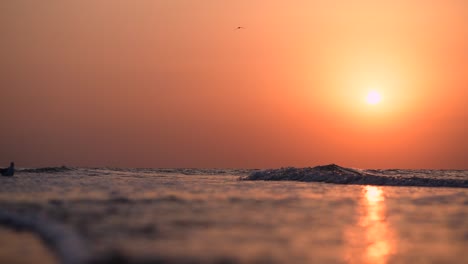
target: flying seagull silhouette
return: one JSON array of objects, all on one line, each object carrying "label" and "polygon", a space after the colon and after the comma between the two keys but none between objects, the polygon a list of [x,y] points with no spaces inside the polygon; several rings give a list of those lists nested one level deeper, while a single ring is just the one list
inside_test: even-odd
[{"label": "flying seagull silhouette", "polygon": [[236,30],[245,29],[245,27],[239,26],[234,29]]}]

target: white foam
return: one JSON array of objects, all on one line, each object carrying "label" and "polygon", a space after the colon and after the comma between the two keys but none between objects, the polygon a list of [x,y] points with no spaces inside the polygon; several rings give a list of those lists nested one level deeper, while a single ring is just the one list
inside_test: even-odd
[{"label": "white foam", "polygon": [[0,210],[0,224],[17,229],[27,230],[38,234],[45,243],[52,249],[53,249],[61,261],[61,263],[68,264],[75,264],[86,263],[89,258],[89,252],[82,239],[69,228],[63,225],[50,221],[38,216],[34,215],[20,216],[20,215]]}]

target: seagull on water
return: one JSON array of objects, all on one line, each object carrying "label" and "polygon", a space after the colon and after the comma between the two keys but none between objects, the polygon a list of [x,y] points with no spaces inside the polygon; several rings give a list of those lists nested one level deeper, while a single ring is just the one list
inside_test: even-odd
[{"label": "seagull on water", "polygon": [[245,29],[245,27],[239,26],[234,29],[237,30]]}]

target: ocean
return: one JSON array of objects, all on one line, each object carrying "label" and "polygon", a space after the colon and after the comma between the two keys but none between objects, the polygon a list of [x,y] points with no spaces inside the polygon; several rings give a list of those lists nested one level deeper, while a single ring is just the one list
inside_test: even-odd
[{"label": "ocean", "polygon": [[0,263],[98,263],[383,263],[468,263],[468,170],[367,170],[328,165],[311,168],[284,168],[272,170],[206,169],[130,169],[57,167],[19,170],[14,177],[0,177]]}]

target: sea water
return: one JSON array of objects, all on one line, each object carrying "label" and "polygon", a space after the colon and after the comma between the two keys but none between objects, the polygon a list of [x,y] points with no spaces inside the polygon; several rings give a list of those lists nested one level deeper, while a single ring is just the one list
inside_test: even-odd
[{"label": "sea water", "polygon": [[[72,168],[64,167],[20,170],[13,178],[0,178],[0,223],[5,228],[20,229],[38,235],[63,263],[468,263],[466,251],[468,247],[468,171],[440,170],[360,170],[332,166],[328,167],[302,169],[288,168],[268,171],[224,169],[140,169]],[[373,177],[389,177],[377,181]],[[9,243],[0,237],[0,244]]]}]

